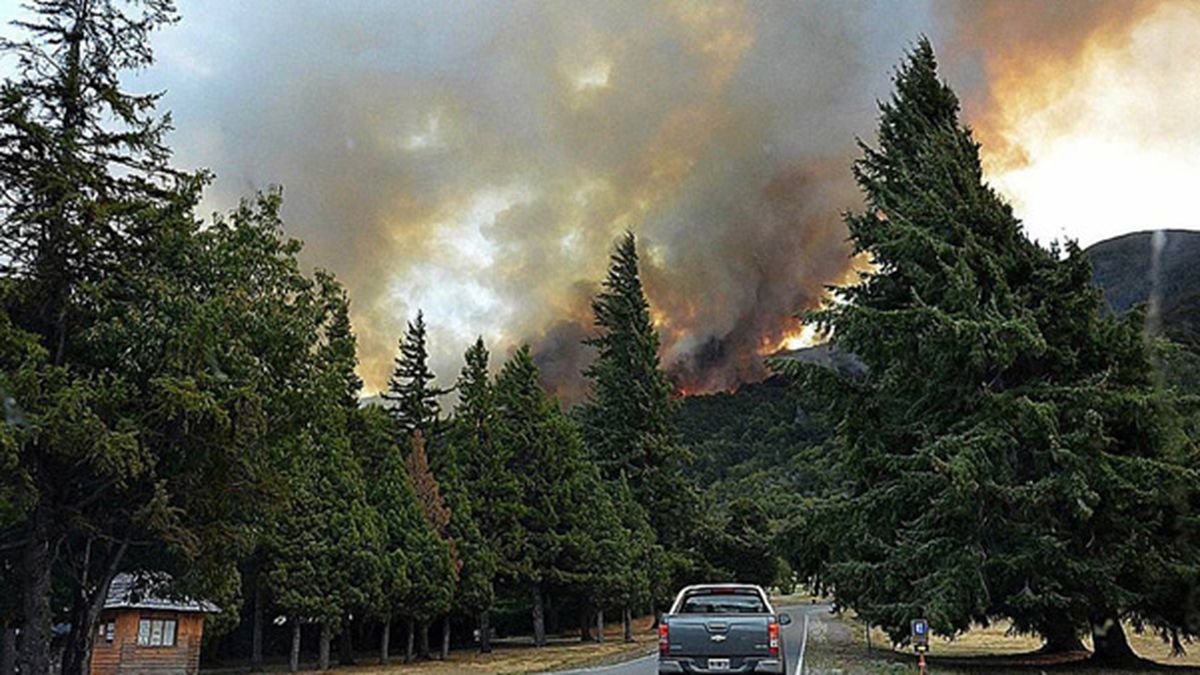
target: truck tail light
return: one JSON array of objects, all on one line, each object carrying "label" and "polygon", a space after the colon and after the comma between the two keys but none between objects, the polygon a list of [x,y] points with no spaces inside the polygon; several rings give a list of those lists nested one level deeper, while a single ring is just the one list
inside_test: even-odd
[{"label": "truck tail light", "polygon": [[669,655],[669,625],[664,621],[659,624],[658,631],[659,643],[659,655]]},{"label": "truck tail light", "polygon": [[778,656],[780,645],[780,626],[777,622],[773,622],[768,625],[768,633],[769,641],[768,645],[769,649],[769,654],[773,656]]}]

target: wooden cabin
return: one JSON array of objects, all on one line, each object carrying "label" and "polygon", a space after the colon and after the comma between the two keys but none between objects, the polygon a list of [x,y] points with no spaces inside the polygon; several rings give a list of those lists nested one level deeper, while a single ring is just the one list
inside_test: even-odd
[{"label": "wooden cabin", "polygon": [[147,578],[122,573],[114,579],[98,624],[98,631],[95,637],[91,665],[91,675],[153,674],[160,675],[197,675],[199,668],[199,660],[205,614],[220,611],[210,602],[171,598],[155,590],[165,586],[166,580],[160,576]]}]

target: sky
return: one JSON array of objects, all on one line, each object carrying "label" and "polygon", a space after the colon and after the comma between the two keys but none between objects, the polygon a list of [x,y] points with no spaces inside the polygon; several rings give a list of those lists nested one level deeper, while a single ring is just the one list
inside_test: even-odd
[{"label": "sky", "polygon": [[[986,174],[1040,242],[1073,237],[1084,245],[1137,229],[1200,226],[1188,194],[1200,181],[1200,4],[1180,0],[1037,3],[1030,0],[757,2],[468,2],[179,0],[180,23],[155,34],[156,65],[127,79],[134,90],[161,90],[176,127],[170,138],[179,167],[211,169],[217,177],[202,206],[222,212],[257,190],[283,185],[288,233],[305,241],[305,262],[332,270],[349,290],[367,393],[382,387],[406,322],[421,308],[430,326],[432,363],[444,386],[457,374],[463,349],[482,334],[499,359],[521,342],[532,343],[548,383],[569,400],[584,395],[579,373],[591,354],[580,343],[590,330],[588,303],[603,276],[613,241],[627,229],[637,234],[647,290],[664,343],[663,362],[686,392],[722,389],[763,376],[761,355],[811,339],[794,315],[823,301],[825,285],[845,281],[861,263],[851,259],[840,214],[861,205],[849,171],[860,139],[871,142],[879,101],[889,96],[892,71],[919,35],[928,35],[980,141]],[[14,0],[0,0],[0,20],[21,14]]]}]

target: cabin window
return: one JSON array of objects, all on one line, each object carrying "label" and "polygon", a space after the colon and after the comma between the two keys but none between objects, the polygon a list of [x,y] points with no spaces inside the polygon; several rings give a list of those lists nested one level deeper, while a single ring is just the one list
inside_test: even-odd
[{"label": "cabin window", "polygon": [[146,647],[175,647],[176,635],[176,621],[172,619],[141,619],[139,622],[138,645]]},{"label": "cabin window", "polygon": [[102,622],[98,624],[98,639],[110,644],[114,641],[115,635],[115,622],[110,621],[108,622]]}]

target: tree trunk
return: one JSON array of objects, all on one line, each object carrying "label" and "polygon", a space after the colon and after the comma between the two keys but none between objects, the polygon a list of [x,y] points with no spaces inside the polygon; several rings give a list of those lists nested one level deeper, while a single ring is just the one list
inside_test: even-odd
[{"label": "tree trunk", "polygon": [[1120,622],[1110,613],[1105,613],[1092,619],[1093,654],[1092,661],[1108,664],[1130,664],[1140,662],[1139,657],[1132,651]]},{"label": "tree trunk", "polygon": [[351,631],[351,622],[349,617],[344,617],[343,622],[343,629],[340,634],[339,639],[339,665],[354,665],[355,663],[353,652],[353,637]]},{"label": "tree trunk", "polygon": [[20,649],[20,666],[22,675],[48,675],[50,668],[50,642],[51,610],[50,591],[51,545],[49,533],[49,515],[46,507],[39,505],[32,514],[32,526],[29,538],[22,551],[21,563],[23,582],[22,606],[24,619],[21,634]]},{"label": "tree trunk", "polygon": [[413,662],[414,658],[414,620],[410,618],[406,623],[407,636],[406,641],[406,649],[404,662],[407,664]]},{"label": "tree trunk", "polygon": [[90,656],[93,638],[94,622],[89,616],[89,603],[86,597],[86,589],[78,589],[71,594],[75,595],[70,616],[71,627],[62,654],[61,675],[87,675],[90,671]]},{"label": "tree trunk", "polygon": [[605,641],[605,637],[604,632],[605,628],[604,619],[604,612],[603,608],[598,608],[596,612],[596,641],[602,645]]},{"label": "tree trunk", "polygon": [[96,579],[92,579],[93,549],[92,540],[88,541],[83,558],[82,572],[76,580],[77,587],[73,593],[71,616],[71,627],[68,633],[60,670],[62,675],[89,675],[91,671],[91,659],[96,630],[111,584],[127,550],[133,532],[129,532],[115,550],[107,549],[108,559],[100,558],[103,570]]},{"label": "tree trunk", "polygon": [[443,619],[442,644],[440,658],[444,661],[448,659],[451,641],[451,618],[448,613]]},{"label": "tree trunk", "polygon": [[330,664],[330,652],[332,636],[332,627],[327,621],[321,623],[321,630],[319,640],[319,652],[318,669],[322,671],[329,670]]},{"label": "tree trunk", "polygon": [[390,635],[392,620],[389,615],[383,622],[380,641],[380,664],[385,666],[389,664],[390,654],[389,656],[390,639]]},{"label": "tree trunk", "polygon": [[546,643],[546,636],[543,597],[542,589],[540,584],[534,584],[532,588],[532,615],[535,647],[543,647]]},{"label": "tree trunk", "polygon": [[585,603],[581,605],[579,612],[579,632],[580,642],[588,642],[592,640],[591,629],[590,623],[592,616],[589,605]]},{"label": "tree trunk", "polygon": [[263,667],[263,606],[261,571],[256,571],[254,580],[253,597],[251,666],[251,672],[260,672]]},{"label": "tree trunk", "polygon": [[1046,642],[1039,651],[1048,654],[1056,654],[1086,651],[1086,647],[1081,640],[1075,627],[1067,616],[1063,615],[1048,623],[1046,627],[1038,630]]},{"label": "tree trunk", "polygon": [[479,629],[480,633],[479,640],[479,649],[481,653],[491,653],[490,632],[490,610],[483,610],[479,616]]},{"label": "tree trunk", "polygon": [[430,659],[430,649],[429,632],[430,626],[428,620],[420,622],[418,650],[419,658],[426,659]]},{"label": "tree trunk", "polygon": [[9,626],[4,626],[3,631],[2,643],[0,643],[0,675],[15,675],[17,640],[17,628]]},{"label": "tree trunk", "polygon": [[294,673],[298,671],[299,667],[299,659],[301,643],[301,624],[298,617],[292,618],[292,639],[289,660],[289,670]]},{"label": "tree trunk", "polygon": [[630,643],[634,641],[632,623],[632,612],[629,606],[624,606],[622,611],[623,631],[623,638],[625,642]]},{"label": "tree trunk", "polygon": [[545,621],[549,633],[557,635],[561,633],[561,611],[560,603],[556,601],[549,593],[544,593],[544,607],[543,614],[546,618]]}]

